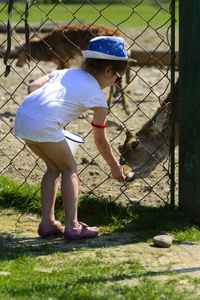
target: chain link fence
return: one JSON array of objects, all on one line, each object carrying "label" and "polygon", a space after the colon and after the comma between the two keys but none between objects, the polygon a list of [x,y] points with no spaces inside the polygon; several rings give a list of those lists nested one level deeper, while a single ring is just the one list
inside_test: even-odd
[{"label": "chain link fence", "polygon": [[[72,24],[83,24],[92,37],[96,35],[91,28],[95,25],[109,26],[116,35],[116,31],[124,37],[129,55],[137,59],[139,63],[129,66],[130,76],[123,79],[122,90],[128,105],[128,111],[123,108],[122,93],[112,95],[112,102],[107,119],[108,123],[107,134],[116,158],[120,161],[119,145],[123,145],[125,138],[125,131],[134,129],[137,133],[144,124],[151,120],[158,108],[162,106],[170,90],[170,80],[171,76],[170,59],[171,44],[170,39],[171,14],[170,9],[170,1],[152,1],[153,12],[143,15],[145,5],[145,1],[112,1],[95,5],[92,1],[80,1],[74,7],[60,0],[49,6],[41,6],[35,1],[27,1],[23,5],[14,1],[10,20],[12,15],[18,16],[18,22],[8,23],[2,20],[0,26],[0,74],[1,78],[0,89],[0,118],[1,122],[0,131],[0,176],[7,176],[23,185],[27,184],[31,190],[32,185],[40,185],[40,181],[45,169],[44,163],[33,154],[26,146],[24,142],[15,135],[13,130],[15,115],[18,108],[27,95],[27,87],[30,82],[43,75],[49,73],[58,66],[55,61],[44,61],[45,57],[36,58],[28,40],[35,39],[43,42],[50,52],[69,67],[73,52],[67,61],[54,51],[54,47],[46,42],[45,37],[54,27],[63,32],[63,25],[55,13],[61,11],[65,14],[66,20],[64,27],[68,28]],[[142,176],[130,183],[119,183],[111,177],[109,168],[98,152],[94,144],[92,130],[90,123],[92,119],[92,114],[88,111],[71,123],[64,129],[77,133],[85,139],[85,143],[79,147],[76,156],[78,166],[79,194],[90,194],[100,197],[110,197],[111,201],[119,201],[127,203],[140,203],[151,206],[158,206],[169,202],[170,188],[170,169],[168,157],[158,164],[154,171],[147,177]],[[16,66],[22,47],[22,41],[26,43],[26,64],[22,67]],[[121,10],[126,9],[127,13],[122,21],[115,13],[115,2],[120,3]],[[0,6],[1,13],[8,11],[12,1],[8,1]],[[37,24],[29,20],[35,14],[41,14],[41,22]],[[85,37],[83,36],[81,43],[77,40],[74,44],[80,49]],[[83,19],[83,9],[87,10],[88,19]],[[108,99],[109,97],[110,89],[104,90]],[[156,159],[153,151],[151,158]],[[175,174],[177,169],[175,164]]]}]

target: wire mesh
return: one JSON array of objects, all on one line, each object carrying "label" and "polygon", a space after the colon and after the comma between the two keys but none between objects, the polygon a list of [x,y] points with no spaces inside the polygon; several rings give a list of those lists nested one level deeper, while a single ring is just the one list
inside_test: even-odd
[{"label": "wire mesh", "polygon": [[[45,38],[55,27],[58,32],[62,32],[62,41],[70,42],[63,31],[73,24],[78,25],[83,24],[86,29],[85,34],[90,32],[91,37],[99,35],[92,30],[93,24],[107,26],[112,29],[112,34],[119,34],[123,36],[129,51],[129,55],[133,56],[139,53],[138,63],[129,66],[129,74],[123,80],[123,84],[120,93],[116,96],[112,93],[112,102],[107,119],[108,121],[107,134],[116,158],[120,160],[120,153],[117,147],[125,142],[125,130],[139,132],[144,123],[150,122],[157,109],[161,108],[170,90],[171,68],[170,63],[163,62],[163,58],[171,53],[170,29],[171,21],[170,1],[164,1],[164,5],[157,1],[150,1],[152,9],[151,13],[145,14],[145,1],[114,1],[98,4],[94,1],[81,1],[74,6],[60,0],[49,5],[43,6],[34,1],[27,1],[28,5],[19,5],[17,1],[13,3],[12,16],[16,21],[12,23],[11,30],[12,45],[7,63],[11,71],[5,78],[6,68],[3,63],[8,42],[7,27],[7,20],[1,20],[0,27],[1,34],[0,39],[0,74],[1,78],[0,91],[0,108],[1,132],[0,139],[1,147],[0,162],[1,166],[0,175],[8,177],[23,184],[34,185],[40,185],[40,181],[45,169],[45,164],[31,152],[22,140],[15,135],[13,130],[15,114],[19,106],[27,95],[27,87],[30,82],[58,67],[58,61],[70,68],[70,61],[75,51],[71,52],[67,60],[55,51],[55,40],[52,45]],[[92,130],[90,123],[92,119],[92,113],[88,111],[70,123],[65,129],[83,136],[86,142],[77,150],[76,157],[78,166],[79,194],[90,194],[100,197],[109,197],[114,201],[122,201],[133,203],[141,203],[145,205],[157,206],[170,201],[170,167],[167,155],[162,161],[156,159],[155,150],[151,151],[145,143],[140,143],[151,155],[150,159],[156,161],[156,168],[146,177],[139,174],[139,178],[131,183],[119,183],[112,178],[109,168],[98,152],[94,144]],[[45,50],[54,54],[54,59],[46,62],[44,57],[36,58],[31,45],[31,39],[36,39],[42,43]],[[23,51],[21,44],[30,39],[30,49],[26,46],[26,58],[31,60],[22,67],[15,65]],[[115,4],[120,4],[121,9],[127,11],[123,14],[123,19],[115,13]],[[71,43],[79,50],[83,47],[84,38]],[[61,10],[65,15],[65,20],[64,28],[57,15]],[[0,5],[0,12],[5,13],[8,9],[9,1]],[[32,21],[35,14],[42,16],[40,22],[36,24]],[[128,111],[123,110],[122,96],[124,96],[128,106]],[[168,139],[163,132],[163,143],[169,151]],[[145,168],[148,161],[141,160],[141,168]],[[108,99],[110,89],[104,90]],[[88,19],[83,21],[87,9]],[[176,71],[175,76],[179,77]],[[144,61],[139,61],[144,57]]]}]

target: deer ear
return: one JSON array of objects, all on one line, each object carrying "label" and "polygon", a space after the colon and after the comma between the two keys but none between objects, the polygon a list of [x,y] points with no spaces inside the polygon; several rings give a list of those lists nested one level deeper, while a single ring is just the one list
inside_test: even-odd
[{"label": "deer ear", "polygon": [[127,128],[125,132],[126,134],[126,140],[128,140],[134,137],[135,137],[136,134],[135,131],[131,130],[127,130]]},{"label": "deer ear", "polygon": [[155,121],[154,125],[161,133],[165,127],[166,128],[169,124],[170,120],[170,103],[167,103],[162,109],[160,113],[158,113],[158,114]]}]

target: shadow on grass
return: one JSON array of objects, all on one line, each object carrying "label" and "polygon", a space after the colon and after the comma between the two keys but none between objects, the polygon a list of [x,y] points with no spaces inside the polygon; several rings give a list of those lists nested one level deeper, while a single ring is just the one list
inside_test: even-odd
[{"label": "shadow on grass", "polygon": [[[87,195],[79,197],[79,220],[93,226],[100,226],[101,235],[94,239],[74,240],[65,240],[63,237],[43,239],[39,238],[24,238],[6,239],[0,238],[1,248],[0,259],[11,259],[23,253],[26,255],[42,255],[57,252],[67,252],[79,248],[88,248],[111,247],[126,244],[141,242],[146,242],[150,240],[156,235],[164,232],[173,233],[183,232],[186,227],[190,227],[192,223],[181,211],[173,209],[167,205],[159,207],[131,206],[132,205],[124,206],[121,204],[114,202],[109,198],[102,199]],[[0,192],[0,208],[14,208],[21,212],[41,214],[40,197],[38,192],[38,187],[21,187],[17,184],[12,182],[8,179],[4,179],[4,185]],[[58,195],[56,203],[56,216],[64,225],[64,214],[62,200]]]}]

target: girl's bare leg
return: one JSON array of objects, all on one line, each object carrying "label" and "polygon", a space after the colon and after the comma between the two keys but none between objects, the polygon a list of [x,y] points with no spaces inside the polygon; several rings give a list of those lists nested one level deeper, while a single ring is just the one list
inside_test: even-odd
[{"label": "girl's bare leg", "polygon": [[55,202],[59,184],[60,176],[58,170],[56,171],[58,172],[54,172],[48,167],[47,166],[47,170],[43,177],[41,184],[41,198],[42,218],[42,222],[49,223],[54,223],[55,221],[54,210]]},{"label": "girl's bare leg", "polygon": [[65,213],[65,222],[66,226],[74,227],[78,227],[79,226],[78,221],[78,215],[77,217],[78,211],[78,179],[77,174],[73,171],[67,170],[62,173],[61,190],[63,201]]},{"label": "girl's bare leg", "polygon": [[66,226],[75,227],[79,226],[77,217],[78,203],[78,187],[77,168],[75,160],[72,154],[66,141],[64,140],[58,143],[40,143],[34,142],[34,144],[31,143],[27,143],[31,150],[36,154],[42,159],[44,160],[47,166],[47,171],[44,176],[42,182],[41,187],[42,217],[43,222],[55,222],[54,211],[55,199],[58,187],[60,175],[62,173],[61,190],[63,200],[65,212]]}]

